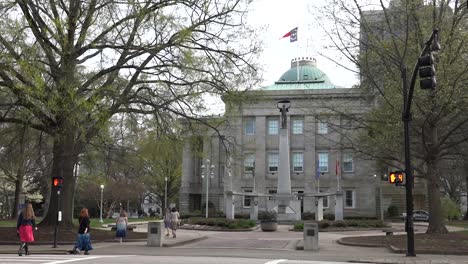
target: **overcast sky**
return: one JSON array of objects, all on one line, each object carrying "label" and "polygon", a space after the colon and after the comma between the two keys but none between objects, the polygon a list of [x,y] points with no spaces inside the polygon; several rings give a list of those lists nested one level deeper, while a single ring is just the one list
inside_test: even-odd
[{"label": "overcast sky", "polygon": [[[326,4],[327,0],[291,0],[287,1],[281,0],[254,0],[251,7],[248,17],[249,22],[256,27],[266,26],[266,30],[259,36],[265,42],[264,51],[261,56],[261,61],[264,65],[263,69],[263,76],[265,80],[263,86],[272,84],[279,79],[282,74],[290,68],[290,60],[298,56],[303,57],[307,56],[316,58],[318,67],[327,74],[331,81],[336,85],[344,87],[350,87],[358,82],[356,74],[339,66],[318,54],[324,52],[329,56],[342,62],[344,61],[338,52],[328,51],[323,48],[330,43],[322,29],[314,18],[320,7]],[[289,43],[289,38],[278,39],[295,27],[298,27],[298,42]],[[352,63],[344,62],[348,67],[352,67]]]},{"label": "overcast sky", "polygon": [[[266,28],[257,37],[263,40],[264,44],[264,51],[260,56],[260,60],[263,65],[260,69],[262,73],[264,80],[261,86],[267,86],[272,84],[280,78],[282,74],[290,68],[291,59],[298,57],[312,57],[316,59],[318,67],[327,75],[332,83],[340,87],[349,88],[358,83],[358,77],[355,73],[342,67],[319,54],[325,54],[332,59],[338,61],[348,68],[355,69],[354,65],[348,61],[337,51],[330,49],[325,49],[326,46],[330,46],[331,42],[319,24],[316,20],[316,16],[321,12],[324,5],[330,4],[330,0],[253,0],[247,17],[248,23],[257,28]],[[208,112],[212,114],[220,114],[224,112],[224,106],[219,99],[210,98],[209,100],[213,101]],[[363,6],[365,10],[374,9],[379,9],[380,0],[358,0],[359,4]],[[298,27],[298,41],[290,43],[289,38],[279,39],[295,27]],[[386,6],[389,0],[383,0]],[[321,21],[321,23],[327,23],[327,21]]]}]

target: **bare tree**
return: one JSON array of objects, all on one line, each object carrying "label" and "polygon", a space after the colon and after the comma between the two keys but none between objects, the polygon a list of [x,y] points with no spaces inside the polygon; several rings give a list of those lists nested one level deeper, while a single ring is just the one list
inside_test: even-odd
[{"label": "bare tree", "polygon": [[359,152],[394,166],[403,165],[403,143],[401,115],[402,111],[402,71],[406,65],[411,69],[418,57],[432,28],[439,28],[442,48],[437,55],[437,88],[430,92],[418,90],[416,85],[411,133],[412,137],[412,154],[417,174],[427,180],[427,189],[430,215],[428,233],[442,233],[447,232],[442,218],[440,196],[441,182],[441,161],[456,154],[455,147],[468,140],[468,118],[465,113],[468,109],[466,94],[468,83],[468,38],[466,27],[468,12],[466,8],[462,7],[460,1],[434,1],[429,5],[420,0],[380,1],[377,6],[366,6],[358,1],[334,0],[324,13],[334,26],[326,29],[336,49],[357,66],[361,77],[360,88],[370,95],[375,95],[374,105],[378,106],[365,117],[353,117],[360,128],[365,128],[365,133],[361,133],[359,138],[348,138],[347,144],[353,147]]}]

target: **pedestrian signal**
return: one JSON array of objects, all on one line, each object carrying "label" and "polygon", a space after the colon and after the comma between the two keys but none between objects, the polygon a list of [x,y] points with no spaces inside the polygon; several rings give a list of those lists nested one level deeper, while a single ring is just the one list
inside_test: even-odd
[{"label": "pedestrian signal", "polygon": [[53,187],[57,187],[56,188],[62,187],[64,179],[63,177],[53,177],[52,179]]},{"label": "pedestrian signal", "polygon": [[388,179],[391,184],[402,185],[404,182],[404,173],[401,171],[390,172]]}]

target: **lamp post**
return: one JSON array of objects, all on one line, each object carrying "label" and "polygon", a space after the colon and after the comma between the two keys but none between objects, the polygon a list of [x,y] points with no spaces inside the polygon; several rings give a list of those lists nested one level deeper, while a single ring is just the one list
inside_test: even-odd
[{"label": "lamp post", "polygon": [[4,203],[0,202],[0,219],[4,218],[3,217],[3,204]]},{"label": "lamp post", "polygon": [[103,211],[103,195],[104,185],[100,185],[101,193],[100,208],[100,218],[99,222],[102,223],[103,223],[103,217],[102,219]]},{"label": "lamp post", "polygon": [[164,206],[164,210],[166,210],[167,206],[167,189],[168,181],[168,177],[165,177],[165,195]]},{"label": "lamp post", "polygon": [[208,218],[209,198],[209,178],[213,178],[214,176],[213,168],[214,170],[215,166],[213,165],[209,165],[211,164],[209,159],[207,159],[205,164],[204,164],[200,167],[202,168],[202,172],[201,176],[203,178],[201,179],[206,178],[205,185],[206,183],[206,198],[205,213],[205,217]]},{"label": "lamp post", "polygon": [[[407,256],[416,256],[415,252],[414,237],[413,212],[413,191],[414,179],[412,173],[410,150],[410,139],[411,113],[411,106],[414,90],[418,70],[424,65],[421,65],[423,56],[424,57],[429,53],[440,50],[440,45],[438,41],[438,29],[434,29],[415,65],[413,70],[408,91],[408,83],[406,73],[407,72],[406,65],[402,70],[403,92],[403,108],[402,118],[404,125],[405,169],[406,181],[405,185],[406,193],[406,207],[407,215],[405,225],[405,230],[407,234]],[[435,73],[433,73],[434,77]],[[432,87],[433,91],[434,87]]]}]

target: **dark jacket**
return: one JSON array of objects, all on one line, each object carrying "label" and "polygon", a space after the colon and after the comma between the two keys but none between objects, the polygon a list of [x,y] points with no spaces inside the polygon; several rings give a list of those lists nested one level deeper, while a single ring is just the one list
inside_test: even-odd
[{"label": "dark jacket", "polygon": [[33,226],[34,229],[36,226],[34,217],[33,219],[24,219],[23,214],[23,212],[21,212],[18,218],[17,223],[17,230],[19,230],[19,227],[22,225],[28,225]]},{"label": "dark jacket", "polygon": [[90,229],[90,221],[89,217],[83,217],[85,218],[79,217],[79,224],[80,222],[78,233],[80,234],[84,234],[85,232],[86,227],[87,229],[87,233],[89,233]]}]

